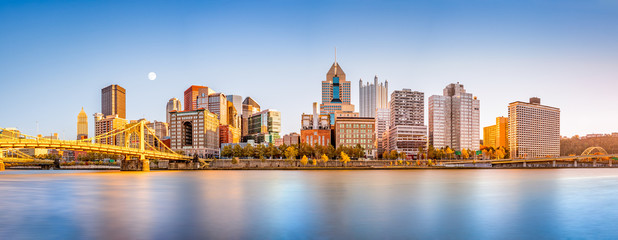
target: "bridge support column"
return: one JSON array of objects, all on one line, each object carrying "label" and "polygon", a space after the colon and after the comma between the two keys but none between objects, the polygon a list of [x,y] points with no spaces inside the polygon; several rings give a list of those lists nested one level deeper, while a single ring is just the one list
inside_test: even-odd
[{"label": "bridge support column", "polygon": [[612,160],[610,157],[608,165],[610,167],[612,167]]},{"label": "bridge support column", "polygon": [[577,160],[574,160],[574,167],[577,167]]},{"label": "bridge support column", "polygon": [[147,159],[142,155],[141,157],[140,155],[140,160],[142,164],[142,171],[150,171],[150,163],[148,159]]},{"label": "bridge support column", "polygon": [[554,159],[552,162],[552,167],[555,168],[556,166],[556,162]]},{"label": "bridge support column", "polygon": [[0,163],[0,171],[4,171],[5,170],[5,166],[3,162],[1,160]]},{"label": "bridge support column", "polygon": [[593,167],[594,167],[598,166],[596,164],[596,160],[597,159],[593,160]]},{"label": "bridge support column", "polygon": [[524,168],[527,167],[527,164],[524,160],[523,165]]}]

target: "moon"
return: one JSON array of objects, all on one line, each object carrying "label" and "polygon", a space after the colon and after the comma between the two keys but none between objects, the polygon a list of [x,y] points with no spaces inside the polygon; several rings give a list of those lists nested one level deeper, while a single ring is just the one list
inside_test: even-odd
[{"label": "moon", "polygon": [[155,72],[151,72],[149,73],[148,74],[148,79],[151,80],[155,80],[157,76]]}]

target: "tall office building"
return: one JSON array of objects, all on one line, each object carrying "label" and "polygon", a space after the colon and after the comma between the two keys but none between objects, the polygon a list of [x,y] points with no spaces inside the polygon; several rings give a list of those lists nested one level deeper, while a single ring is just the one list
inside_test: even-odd
[{"label": "tall office building", "polygon": [[449,84],[443,91],[443,95],[434,95],[429,98],[429,125],[429,142],[436,148],[449,147],[457,151],[464,149],[478,150],[480,146],[479,131],[479,125],[480,105],[479,100],[470,93],[466,92],[462,84]]},{"label": "tall office building", "polygon": [[388,130],[390,125],[390,108],[379,108],[376,110],[375,125],[376,146],[377,152],[377,156],[381,156],[387,148],[385,144],[386,138],[383,137]]},{"label": "tall office building", "polygon": [[105,116],[114,115],[118,115],[119,118],[126,118],[126,90],[118,85],[111,85],[102,89],[102,112]]},{"label": "tall office building", "polygon": [[560,156],[560,109],[553,107],[541,105],[540,98],[531,98],[529,103],[517,101],[509,104],[509,141],[511,158],[533,158],[551,156]]},{"label": "tall office building", "polygon": [[161,140],[162,140],[165,138],[169,137],[169,126],[167,122],[160,122],[155,120],[155,121],[146,123],[146,126],[151,129],[154,130],[155,134],[155,136]]},{"label": "tall office building", "polygon": [[202,104],[203,108],[207,109],[208,100],[208,96],[213,93],[215,93],[210,87],[191,85],[184,93],[184,111],[193,111],[199,109],[198,104]]},{"label": "tall office building", "polygon": [[419,155],[419,148],[427,148],[427,128],[424,124],[424,93],[407,89],[394,91],[391,95],[390,108],[390,120],[388,134],[388,139],[383,140],[388,142],[387,146],[389,151],[395,150],[400,152],[404,152],[409,156]]},{"label": "tall office building", "polygon": [[320,105],[320,114],[330,114],[331,124],[334,124],[335,118],[339,116],[348,117],[353,117],[358,116],[358,113],[354,113],[354,105],[351,104],[351,83],[346,80],[346,74],[341,68],[336,60],[335,61],[329,70],[326,75],[326,80],[322,81],[322,102]]},{"label": "tall office building", "polygon": [[228,101],[232,102],[232,103],[235,108],[237,113],[238,113],[239,117],[242,115],[242,103],[243,99],[242,96],[236,95],[228,95],[226,96]]},{"label": "tall office building", "polygon": [[260,105],[254,100],[250,97],[246,97],[242,104],[242,114],[241,119],[242,117],[241,128],[241,134],[243,137],[248,135],[249,133],[249,118],[255,113],[260,112]]},{"label": "tall office building", "polygon": [[207,109],[218,116],[220,123],[220,125],[227,125],[228,123],[228,118],[227,114],[228,110],[227,107],[228,101],[225,95],[221,93],[213,93],[209,95],[208,94],[207,105]]},{"label": "tall office building", "polygon": [[169,126],[170,122],[170,112],[173,111],[181,111],[182,109],[182,105],[180,100],[176,98],[173,98],[169,100],[166,106],[166,122]]},{"label": "tall office building", "polygon": [[[112,132],[119,131],[124,128],[128,123],[127,119],[121,118],[117,115],[109,115],[105,116],[101,113],[95,113],[94,118],[95,116],[95,136],[98,136]],[[103,138],[96,139],[95,141],[96,143],[121,146],[124,145],[124,141],[121,136],[117,135]]]},{"label": "tall office building", "polygon": [[88,137],[88,119],[87,121],[88,116],[87,115],[83,109],[83,106],[80,112],[77,117],[77,140],[87,139]]},{"label": "tall office building", "polygon": [[383,109],[388,108],[388,80],[383,83],[378,83],[378,78],[376,75],[372,84],[368,82],[363,87],[363,81],[359,79],[359,91],[360,97],[359,99],[360,117],[376,117],[376,110],[380,108]]},{"label": "tall office building", "polygon": [[201,158],[211,158],[219,155],[219,121],[217,115],[208,111],[209,110],[201,108],[194,111],[172,111],[171,114],[170,137],[170,144],[172,150],[184,151],[185,155],[191,156],[195,155]]},{"label": "tall office building", "polygon": [[281,126],[281,114],[279,111],[271,109],[267,109],[260,112],[252,114],[248,121],[248,135],[243,137],[244,141],[253,140],[257,143],[274,143],[274,140],[280,138]]},{"label": "tall office building", "polygon": [[495,125],[488,126],[483,128],[483,145],[496,148],[500,147],[504,147],[505,149],[509,149],[508,138],[508,118],[504,117],[497,117]]}]

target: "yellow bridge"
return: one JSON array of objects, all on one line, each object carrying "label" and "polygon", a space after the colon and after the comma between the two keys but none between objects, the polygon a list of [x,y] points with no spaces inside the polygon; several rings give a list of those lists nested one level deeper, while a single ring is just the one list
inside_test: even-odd
[{"label": "yellow bridge", "polygon": [[[185,161],[191,160],[191,157],[182,155],[175,152],[170,149],[155,135],[154,131],[146,126],[144,119],[139,122],[128,124],[122,129],[118,129],[92,138],[81,140],[58,140],[31,136],[15,132],[1,127],[2,133],[0,136],[0,150],[6,150],[23,149],[33,148],[40,149],[49,149],[66,150],[119,155],[124,155],[126,160],[134,159],[142,161],[142,170],[149,171],[149,159]],[[8,162],[31,162],[38,161],[26,155],[24,156],[18,153],[19,158],[11,158],[0,155],[0,170],[4,169],[3,161]],[[110,138],[118,139],[122,146],[99,143]]]}]

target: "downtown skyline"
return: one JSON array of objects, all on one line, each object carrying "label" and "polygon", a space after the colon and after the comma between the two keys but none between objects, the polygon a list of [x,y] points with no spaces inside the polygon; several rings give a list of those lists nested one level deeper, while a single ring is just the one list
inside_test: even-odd
[{"label": "downtown skyline", "polygon": [[[614,66],[618,63],[616,13],[618,6],[600,2],[579,10],[573,1],[560,5],[526,2],[507,11],[514,3],[489,3],[477,9],[468,5],[441,7],[430,4],[367,3],[350,6],[337,17],[330,16],[334,10],[318,13],[328,5],[302,10],[302,5],[284,4],[276,11],[260,5],[264,15],[254,13],[246,3],[234,14],[232,5],[218,4],[164,10],[163,6],[151,7],[153,11],[140,21],[139,6],[129,6],[120,10],[104,8],[97,14],[114,13],[119,19],[106,24],[92,16],[81,23],[66,23],[77,15],[93,13],[92,7],[85,4],[63,10],[61,3],[46,9],[26,4],[0,4],[0,25],[8,34],[0,38],[0,82],[7,89],[0,98],[5,103],[1,109],[5,113],[0,120],[1,127],[16,127],[25,133],[47,135],[57,131],[63,139],[74,139],[76,117],[83,106],[92,124],[93,114],[100,111],[100,89],[111,84],[119,84],[127,89],[127,118],[165,121],[165,105],[170,98],[182,98],[181,93],[188,85],[205,85],[226,93],[252,97],[261,104],[282,111],[282,133],[299,132],[301,113],[311,113],[311,103],[320,101],[320,83],[334,59],[334,46],[338,48],[337,59],[352,84],[351,100],[359,112],[358,80],[369,81],[375,75],[389,82],[389,91],[407,88],[424,93],[428,96],[440,94],[444,86],[458,81],[481,100],[480,127],[492,125],[498,116],[508,116],[508,103],[539,96],[545,104],[561,108],[561,135],[617,132],[611,103],[618,100],[612,93],[618,73]],[[370,18],[371,5],[382,11],[374,19]],[[519,21],[511,21],[499,13],[513,13]],[[54,29],[53,21],[66,22],[62,29]],[[148,72],[156,72],[158,77],[153,81],[148,80]],[[201,17],[200,10],[218,13]],[[525,6],[534,7],[535,11],[524,14]],[[410,17],[425,8],[433,11]],[[283,8],[292,12],[272,16]],[[180,20],[173,20],[179,13],[188,13]],[[555,7],[559,10],[548,16],[543,16]],[[90,23],[97,31],[86,33]],[[363,31],[353,29],[358,24],[364,25]],[[42,33],[40,40],[27,38]],[[25,21],[29,14],[41,16]],[[55,20],[43,25],[45,17]],[[127,26],[121,26],[121,20],[127,20]],[[343,7],[341,1],[332,7]],[[174,23],[182,27],[174,31]],[[45,25],[56,31],[44,30]],[[399,4],[402,10],[393,10]],[[571,17],[579,17],[575,23]]]}]

